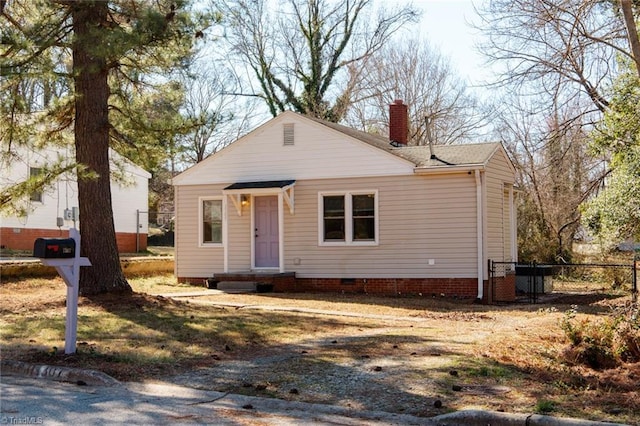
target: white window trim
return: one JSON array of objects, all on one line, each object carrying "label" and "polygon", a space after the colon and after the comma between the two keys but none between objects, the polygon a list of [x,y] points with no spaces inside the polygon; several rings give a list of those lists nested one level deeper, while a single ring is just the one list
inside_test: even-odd
[{"label": "white window trim", "polygon": [[[356,190],[350,191],[336,191],[318,192],[318,246],[379,246],[379,199],[378,190]],[[353,216],[352,195],[369,195],[374,194],[374,241],[353,241]],[[345,241],[324,241],[324,204],[323,200],[325,196],[345,196]]]},{"label": "white window trim", "polygon": [[[204,248],[215,247],[223,247],[226,239],[225,225],[227,220],[226,213],[226,202],[223,196],[203,196],[198,198],[198,247]],[[214,201],[216,200],[221,201],[222,205],[222,225],[221,223],[222,231],[222,242],[218,243],[208,242],[203,242],[203,201]]]}]

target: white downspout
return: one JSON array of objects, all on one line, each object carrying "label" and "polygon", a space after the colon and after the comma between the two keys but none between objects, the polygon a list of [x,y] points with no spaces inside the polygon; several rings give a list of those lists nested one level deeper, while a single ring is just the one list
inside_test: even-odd
[{"label": "white downspout", "polygon": [[229,224],[227,211],[228,205],[228,195],[225,194],[223,197],[223,205],[222,212],[223,216],[222,221],[223,226],[222,230],[223,262],[223,270],[225,274],[229,272],[228,264],[229,266],[228,251],[228,234],[229,236],[228,228]]},{"label": "white downspout", "polygon": [[476,219],[477,221],[476,225],[477,233],[477,273],[478,299],[483,299],[483,285],[484,267],[483,244],[483,221],[482,192],[482,188],[480,170],[476,169],[475,171],[476,191],[476,209],[477,215]]},{"label": "white downspout", "polygon": [[517,255],[517,218],[515,206],[514,191],[513,185],[511,185],[509,189],[509,195],[510,217],[510,236],[511,240],[510,244],[511,248],[511,262],[518,262]]}]

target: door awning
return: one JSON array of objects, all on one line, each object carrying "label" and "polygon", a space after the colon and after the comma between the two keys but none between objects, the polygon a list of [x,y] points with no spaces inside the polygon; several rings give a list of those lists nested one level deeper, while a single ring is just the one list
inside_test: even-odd
[{"label": "door awning", "polygon": [[295,180],[276,180],[272,181],[238,182],[225,187],[222,192],[230,198],[237,210],[239,217],[242,213],[243,197],[261,195],[277,194],[282,193],[284,200],[288,206],[291,214],[294,214],[294,192],[293,188],[295,184]]},{"label": "door awning", "polygon": [[246,182],[241,182],[235,183],[224,188],[223,192],[231,193],[233,192],[245,190],[268,189],[279,189],[285,188],[291,186],[295,184],[295,180],[280,180],[276,181],[268,181]]}]

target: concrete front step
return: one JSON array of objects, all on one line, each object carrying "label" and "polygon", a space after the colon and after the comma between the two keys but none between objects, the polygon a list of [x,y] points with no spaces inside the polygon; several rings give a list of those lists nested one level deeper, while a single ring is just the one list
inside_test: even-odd
[{"label": "concrete front step", "polygon": [[[223,280],[225,281],[220,281],[215,284],[215,289],[223,292],[232,293],[238,293],[251,292],[264,293],[273,291],[274,284],[255,281],[237,281]],[[214,288],[210,284],[208,288]]]},{"label": "concrete front step", "polygon": [[216,288],[219,290],[227,292],[256,292],[258,283],[254,281],[221,281],[217,283]]}]

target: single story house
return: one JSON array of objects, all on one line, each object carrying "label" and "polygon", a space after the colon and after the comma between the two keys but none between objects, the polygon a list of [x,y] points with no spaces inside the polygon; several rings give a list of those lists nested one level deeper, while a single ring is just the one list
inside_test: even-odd
[{"label": "single story house", "polygon": [[[72,173],[62,176],[44,191],[31,194],[25,202],[27,206],[27,213],[23,216],[0,216],[0,245],[3,249],[24,250],[32,250],[35,239],[39,237],[52,238],[67,237],[69,228],[74,226],[73,215],[74,208],[78,206],[76,174]],[[148,172],[121,156],[117,152],[110,150],[112,175],[111,190],[116,235],[119,253],[129,253],[147,249],[148,217],[148,182],[151,176]],[[0,171],[0,186],[5,187],[24,181],[31,175],[38,173],[45,165],[58,158],[75,158],[73,147],[67,148],[46,148],[35,150],[22,149],[17,157],[12,163]],[[122,179],[116,179],[115,174],[121,175]]]},{"label": "single story house", "polygon": [[515,278],[499,280],[497,289],[488,290],[488,260],[516,261],[516,217],[514,203],[515,170],[501,143],[419,146],[407,146],[407,105],[396,100],[390,107],[390,139],[291,112],[284,112],[218,152],[174,178],[176,214],[175,273],[180,282],[203,283],[204,279],[229,280],[251,279],[274,283],[276,291],[319,291],[438,295],[513,301],[515,297]]}]

